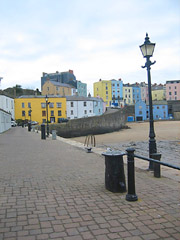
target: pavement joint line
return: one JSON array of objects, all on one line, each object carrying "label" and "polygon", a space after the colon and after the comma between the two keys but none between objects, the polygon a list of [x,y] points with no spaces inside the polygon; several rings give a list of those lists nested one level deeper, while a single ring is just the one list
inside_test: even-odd
[{"label": "pavement joint line", "polygon": [[[180,182],[180,172],[177,170],[173,169],[163,166],[161,166],[161,177],[164,177],[169,178],[176,181],[176,182]],[[64,138],[59,136],[56,136],[56,140],[61,141],[70,145],[77,147],[86,151],[85,145],[82,143],[69,139]],[[149,163],[148,163],[145,161],[135,158],[135,168],[139,169],[144,170],[146,171],[148,167],[147,167]],[[101,148],[93,147],[92,148],[92,153],[97,154],[101,156],[103,152],[107,151],[106,150]],[[52,139],[52,134],[50,134],[49,137],[50,138]],[[41,130],[40,130],[38,132],[41,136]],[[125,161],[124,164],[127,165],[127,161]]]}]

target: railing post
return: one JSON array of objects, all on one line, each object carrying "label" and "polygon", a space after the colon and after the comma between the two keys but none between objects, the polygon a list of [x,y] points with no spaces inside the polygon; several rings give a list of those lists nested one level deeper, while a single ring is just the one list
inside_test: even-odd
[{"label": "railing post", "polygon": [[[152,163],[154,164],[154,177],[158,178],[162,177],[161,176],[160,164],[156,163]],[[150,156],[150,158],[160,161],[161,158],[161,154],[157,153],[152,153]]]},{"label": "railing post", "polygon": [[128,192],[126,196],[126,200],[129,201],[136,201],[138,200],[138,196],[136,195],[135,188],[135,177],[134,160],[134,153],[135,149],[131,148],[127,148],[129,149],[126,149],[127,153],[127,167],[128,183]]}]

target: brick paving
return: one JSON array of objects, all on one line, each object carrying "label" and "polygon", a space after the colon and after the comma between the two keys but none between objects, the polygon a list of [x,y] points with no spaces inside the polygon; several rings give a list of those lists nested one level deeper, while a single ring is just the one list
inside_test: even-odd
[{"label": "brick paving", "polygon": [[136,240],[165,239],[180,239],[180,195],[178,182],[172,179],[163,177],[159,179],[152,177],[151,173],[136,168],[136,190],[139,200],[136,202],[128,202],[124,199],[126,194],[112,193],[106,190],[104,186],[104,157],[94,153],[87,153],[84,149],[64,143],[66,142],[51,139],[41,140],[40,133],[28,132],[26,128],[16,127],[0,135],[0,239],[11,240],[33,240],[48,239],[76,240],[95,239],[99,240],[114,239]]}]

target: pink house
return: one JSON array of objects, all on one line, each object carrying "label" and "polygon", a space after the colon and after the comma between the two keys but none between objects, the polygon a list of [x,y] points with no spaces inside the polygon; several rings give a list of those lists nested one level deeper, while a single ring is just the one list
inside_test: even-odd
[{"label": "pink house", "polygon": [[170,81],[166,81],[166,98],[167,102],[169,100],[180,100],[180,80],[172,80]]}]

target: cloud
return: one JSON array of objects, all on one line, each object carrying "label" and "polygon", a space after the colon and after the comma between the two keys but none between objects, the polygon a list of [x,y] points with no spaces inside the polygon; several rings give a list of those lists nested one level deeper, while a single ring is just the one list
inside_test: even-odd
[{"label": "cloud", "polygon": [[167,79],[179,78],[180,48],[179,40],[180,38],[180,18],[178,12],[180,9],[178,1],[164,0],[155,1],[131,0],[100,0],[96,1],[72,0],[70,1],[60,0],[47,1],[49,0],[32,0],[22,1],[23,0],[12,1],[8,0],[0,3],[1,12],[0,19],[1,36],[0,41],[0,75],[4,78],[0,87],[4,88],[18,84],[25,86],[40,87],[40,79],[43,72],[67,71],[73,69],[77,79],[87,83],[92,92],[92,83],[101,79],[117,79],[121,77],[124,82],[137,82],[146,80],[146,72],[140,67],[146,63],[140,51],[139,46],[144,42],[145,34],[148,31],[151,42],[156,42],[156,46],[153,59],[158,61],[152,68],[153,81],[164,81]]}]

